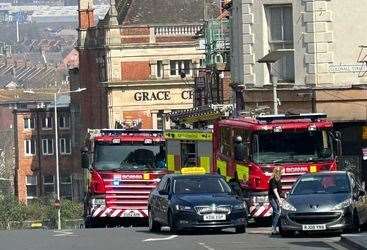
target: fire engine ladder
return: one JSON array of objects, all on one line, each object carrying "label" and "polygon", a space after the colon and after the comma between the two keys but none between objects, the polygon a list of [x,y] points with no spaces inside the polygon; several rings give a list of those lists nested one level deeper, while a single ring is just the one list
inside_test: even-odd
[{"label": "fire engine ladder", "polygon": [[216,105],[212,104],[210,105],[177,111],[175,111],[170,113],[169,116],[170,119],[177,124],[186,124],[201,123],[205,123],[213,121],[217,119],[225,117],[229,117],[233,112],[233,105]]}]

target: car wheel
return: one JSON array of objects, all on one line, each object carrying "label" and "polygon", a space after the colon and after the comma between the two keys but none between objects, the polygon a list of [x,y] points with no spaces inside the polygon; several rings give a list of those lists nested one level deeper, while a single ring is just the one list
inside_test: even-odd
[{"label": "car wheel", "polygon": [[246,225],[240,225],[242,226],[238,226],[235,228],[235,232],[238,234],[245,233],[246,231]]},{"label": "car wheel", "polygon": [[85,218],[84,225],[85,228],[97,228],[99,225],[98,221],[94,218],[89,217]]},{"label": "car wheel", "polygon": [[286,230],[284,230],[280,225],[279,230],[279,232],[282,237],[290,237],[294,235],[294,231]]},{"label": "car wheel", "polygon": [[151,210],[149,210],[148,213],[148,219],[149,227],[149,231],[154,232],[159,232],[161,229],[161,225],[157,222],[154,220]]},{"label": "car wheel", "polygon": [[357,212],[355,211],[353,214],[353,219],[352,230],[351,228],[352,233],[356,233],[360,231],[359,217]]},{"label": "car wheel", "polygon": [[177,233],[177,225],[175,221],[174,217],[171,211],[169,211],[168,216],[168,223],[170,228],[170,232],[173,233]]}]

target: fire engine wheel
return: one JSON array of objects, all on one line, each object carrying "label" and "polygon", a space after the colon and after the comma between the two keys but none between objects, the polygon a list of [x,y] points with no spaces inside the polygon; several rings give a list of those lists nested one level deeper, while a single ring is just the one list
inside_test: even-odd
[{"label": "fire engine wheel", "polygon": [[99,224],[97,220],[93,218],[87,217],[85,220],[84,225],[85,223],[85,228],[95,228],[99,226]]},{"label": "fire engine wheel", "polygon": [[152,213],[150,209],[148,212],[148,216],[149,230],[152,232],[159,232],[161,229],[161,225],[153,219]]}]

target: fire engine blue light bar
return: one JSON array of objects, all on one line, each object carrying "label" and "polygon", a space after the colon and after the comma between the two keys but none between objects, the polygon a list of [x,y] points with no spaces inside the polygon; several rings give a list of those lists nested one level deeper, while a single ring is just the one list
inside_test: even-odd
[{"label": "fire engine blue light bar", "polygon": [[301,113],[299,114],[289,114],[271,115],[264,115],[256,117],[257,120],[269,122],[276,120],[299,119],[309,119],[314,121],[315,120],[322,118],[326,118],[327,116],[327,114],[323,113]]}]

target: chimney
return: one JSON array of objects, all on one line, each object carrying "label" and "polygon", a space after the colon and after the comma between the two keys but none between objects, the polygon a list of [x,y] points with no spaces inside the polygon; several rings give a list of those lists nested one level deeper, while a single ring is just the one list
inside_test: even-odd
[{"label": "chimney", "polygon": [[88,46],[87,35],[88,29],[89,29],[96,26],[95,21],[94,9],[93,4],[93,0],[79,0],[78,5],[79,26],[78,29],[78,42],[77,46],[79,50],[79,51],[83,49]]}]

